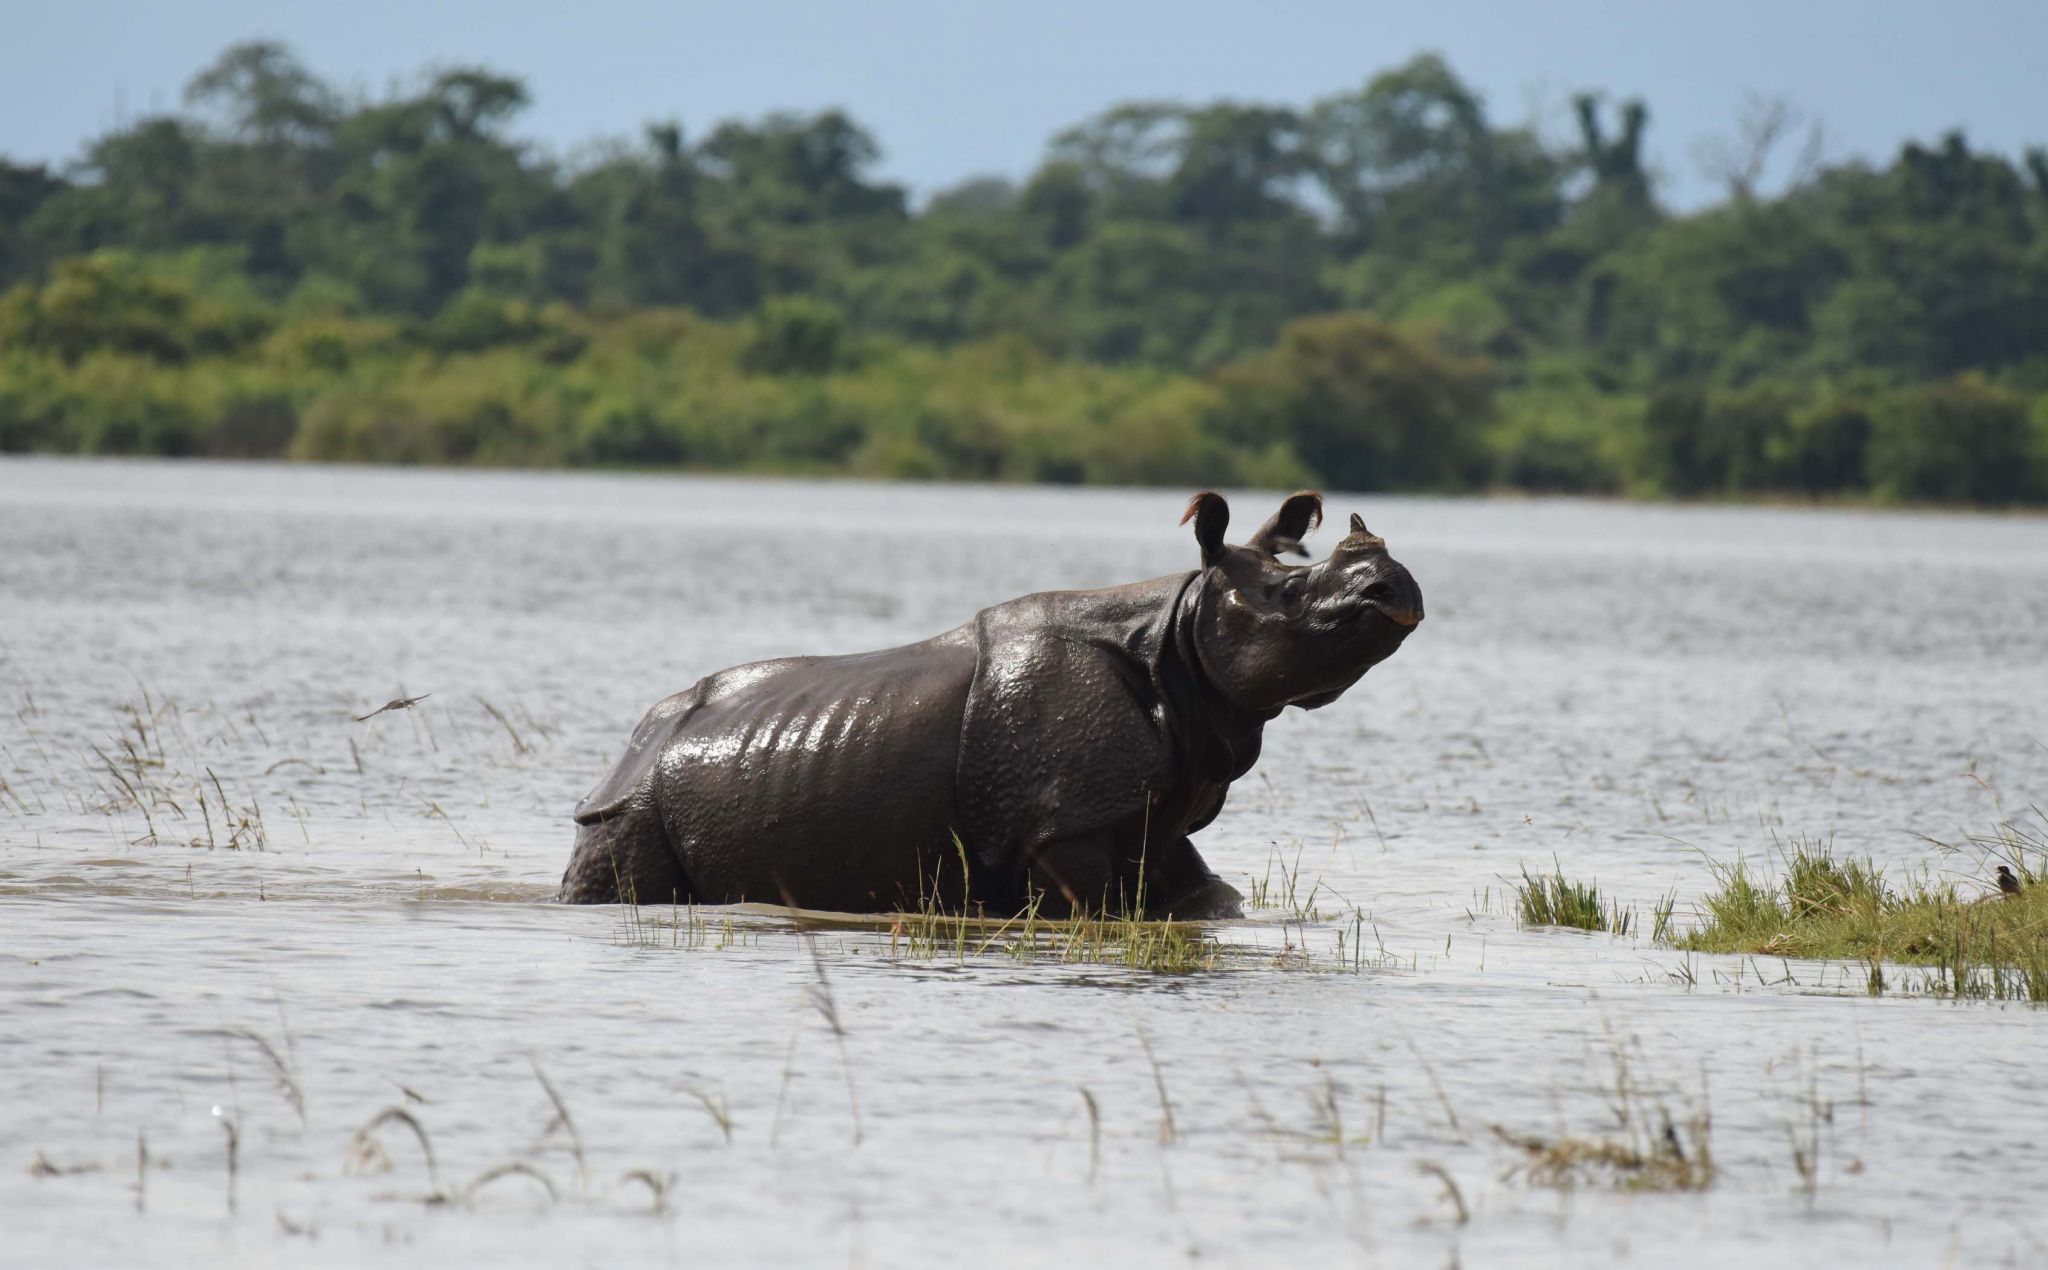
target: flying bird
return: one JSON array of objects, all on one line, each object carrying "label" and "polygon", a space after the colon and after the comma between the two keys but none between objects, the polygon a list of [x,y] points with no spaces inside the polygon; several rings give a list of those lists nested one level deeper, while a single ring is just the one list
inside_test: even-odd
[{"label": "flying bird", "polygon": [[428,698],[432,693],[428,693],[415,697],[405,697],[394,699],[365,715],[356,717],[355,721],[362,722],[386,712],[407,709]]}]

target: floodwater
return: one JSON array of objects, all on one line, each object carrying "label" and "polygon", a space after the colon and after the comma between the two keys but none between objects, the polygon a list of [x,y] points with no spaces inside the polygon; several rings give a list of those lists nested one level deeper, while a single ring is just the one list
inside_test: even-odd
[{"label": "floodwater", "polygon": [[[2048,1262],[2048,1102],[2041,1079],[2048,1013],[2022,1005],[1863,995],[1864,967],[1683,955],[1648,938],[1516,928],[1502,880],[1555,861],[1641,911],[1674,890],[1682,925],[1720,859],[1763,860],[1797,835],[1977,883],[1982,865],[1957,844],[2048,793],[2048,520],[1986,516],[1346,497],[1422,582],[1430,617],[1403,649],[1332,707],[1276,720],[1261,764],[1198,842],[1214,868],[1269,906],[1213,934],[1235,952],[1190,975],[981,955],[908,956],[875,930],[806,932],[767,912],[642,915],[547,904],[571,844],[570,812],[652,701],[723,665],[775,655],[877,648],[930,635],[1016,593],[1132,581],[1193,566],[1177,493],[10,459],[0,474],[0,1264],[1271,1264],[2037,1264]],[[1498,1134],[1622,1138],[1707,1114],[1717,1179],[1698,1194],[1540,1187]],[[1237,496],[1240,532],[1266,516],[1272,496]],[[416,709],[354,721],[391,697],[424,695]]]}]

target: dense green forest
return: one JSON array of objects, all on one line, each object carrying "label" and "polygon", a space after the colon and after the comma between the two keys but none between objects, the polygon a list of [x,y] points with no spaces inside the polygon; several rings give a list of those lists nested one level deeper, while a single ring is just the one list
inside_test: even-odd
[{"label": "dense green forest", "polygon": [[874,178],[879,142],[838,111],[723,122],[697,134],[666,121],[563,162],[515,136],[524,84],[486,69],[442,69],[382,98],[344,97],[275,43],[235,45],[189,82],[182,111],[123,123],[61,170],[0,161],[0,449],[525,465],[598,464],[1055,481],[1296,484],[1403,490],[1510,488],[1697,496],[1749,494],[2000,503],[2048,499],[2048,156],[1977,153],[1960,134],[1906,146],[1886,166],[1805,164],[1776,183],[1760,179],[1787,119],[1760,109],[1722,150],[1726,201],[1687,216],[1661,208],[1643,158],[1650,106],[1581,96],[1568,144],[1498,122],[1444,61],[1427,54],[1305,108],[1232,102],[1123,104],[1054,137],[1028,180],[970,179],[912,210],[904,190]]}]

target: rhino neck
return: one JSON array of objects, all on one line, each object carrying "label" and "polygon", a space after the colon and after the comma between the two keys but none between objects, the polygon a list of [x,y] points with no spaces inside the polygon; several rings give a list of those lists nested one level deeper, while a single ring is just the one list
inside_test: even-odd
[{"label": "rhino neck", "polygon": [[1175,740],[1199,778],[1225,785],[1246,773],[1259,756],[1263,726],[1280,713],[1280,708],[1260,708],[1241,702],[1222,675],[1214,673],[1203,657],[1199,637],[1201,608],[1208,595],[1203,572],[1190,573],[1174,604],[1167,640],[1162,641],[1160,675]]}]

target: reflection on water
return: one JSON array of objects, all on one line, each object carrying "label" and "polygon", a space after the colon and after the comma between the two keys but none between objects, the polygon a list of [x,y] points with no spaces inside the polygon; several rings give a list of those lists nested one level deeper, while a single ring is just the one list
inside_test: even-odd
[{"label": "reflection on water", "polygon": [[[1133,1259],[1552,1262],[2048,1261],[2032,1183],[2048,1162],[2031,1107],[2046,1018],[2034,1009],[1857,997],[1863,968],[1681,956],[1640,939],[1517,930],[1500,906],[1501,878],[1552,861],[1641,907],[1676,887],[1682,916],[1708,880],[1702,858],[1762,857],[1793,834],[1974,880],[1974,861],[1934,851],[2048,792],[2048,521],[1970,516],[1347,498],[1423,582],[1431,617],[1416,639],[1333,707],[1276,721],[1261,765],[1199,842],[1217,871],[1276,906],[1210,934],[1234,948],[1213,973],[1174,976],[1004,953],[912,956],[880,925],[799,930],[772,912],[640,915],[545,905],[572,841],[568,815],[651,701],[720,666],[783,653],[849,651],[920,639],[1014,593],[1133,580],[1193,566],[1175,492],[1101,492],[10,460],[0,468],[0,1055],[14,1084],[0,1111],[0,1203],[10,1263],[132,1262],[697,1260],[900,1265],[953,1248],[1008,1262]],[[1534,1187],[1511,1135],[1621,1140],[1638,1122],[1710,1111],[1715,1184],[1700,1195]],[[394,696],[425,694],[417,708],[353,721]]]}]

